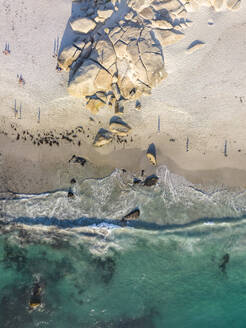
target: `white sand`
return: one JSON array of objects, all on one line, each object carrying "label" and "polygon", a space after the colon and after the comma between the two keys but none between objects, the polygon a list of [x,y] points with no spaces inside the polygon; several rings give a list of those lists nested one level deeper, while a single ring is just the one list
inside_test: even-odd
[{"label": "white sand", "polygon": [[[0,44],[3,50],[7,41],[10,46],[11,53],[8,57],[0,52],[0,75],[1,125],[0,130],[8,132],[8,137],[0,134],[1,176],[10,189],[20,191],[22,183],[29,190],[49,189],[66,185],[67,181],[63,183],[62,177],[68,180],[73,173],[61,173],[58,180],[53,173],[59,165],[61,172],[69,172],[67,161],[73,153],[84,156],[97,165],[110,168],[123,167],[138,171],[144,168],[149,172],[153,169],[147,161],[145,154],[149,144],[154,142],[156,146],[158,164],[167,164],[172,171],[182,174],[196,182],[221,182],[231,185],[246,185],[246,92],[246,5],[243,1],[240,9],[236,11],[229,10],[220,12],[204,7],[200,11],[187,15],[194,24],[185,30],[185,38],[177,43],[166,48],[164,52],[166,69],[169,77],[152,91],[152,96],[141,97],[142,111],[134,110],[135,103],[128,103],[123,119],[134,129],[126,144],[113,143],[100,149],[93,148],[92,141],[99,127],[108,128],[108,123],[113,114],[108,108],[102,109],[93,122],[88,119],[92,115],[85,110],[82,101],[67,95],[67,87],[68,73],[55,71],[56,59],[52,57],[54,45],[54,41],[57,37],[61,40],[71,13],[71,0],[34,2],[33,0],[2,0],[0,4]],[[71,146],[66,142],[57,148],[45,145],[35,146],[30,142],[13,142],[16,138],[16,133],[10,128],[10,124],[18,124],[18,131],[29,129],[34,133],[48,129],[60,131],[81,125],[88,129],[89,138],[85,137],[81,139],[82,147]],[[206,45],[191,53],[187,53],[187,48],[197,39]],[[14,107],[15,99],[18,108],[22,106],[21,119],[15,118]],[[21,74],[26,82],[24,86],[18,84],[17,74]],[[160,118],[160,132],[158,132],[158,114]],[[76,169],[74,174],[81,174],[81,169]],[[35,187],[28,187],[28,183],[35,183]],[[40,108],[40,124],[37,123]],[[18,188],[14,188],[19,178]],[[175,138],[175,142],[168,141]]]}]

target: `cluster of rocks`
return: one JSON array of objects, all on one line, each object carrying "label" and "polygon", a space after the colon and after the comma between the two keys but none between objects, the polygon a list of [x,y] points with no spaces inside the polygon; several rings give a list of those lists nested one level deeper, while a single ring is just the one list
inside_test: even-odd
[{"label": "cluster of rocks", "polygon": [[228,7],[235,10],[240,4],[240,0],[143,0],[76,0],[76,5],[80,7],[80,12],[74,13],[70,19],[70,25],[74,33],[74,38],[69,46],[65,47],[60,53],[58,59],[58,65],[63,69],[70,72],[68,91],[73,96],[86,99],[88,109],[95,113],[103,106],[107,105],[115,108],[116,111],[123,110],[123,102],[127,100],[136,99],[143,94],[149,94],[156,85],[168,76],[165,70],[164,57],[165,47],[176,42],[184,37],[182,30],[191,23],[187,18],[187,12],[196,10],[202,5],[211,6],[218,10]]},{"label": "cluster of rocks", "polygon": [[[134,185],[139,184],[144,185],[142,186],[150,187],[155,186],[158,182],[159,178],[154,174],[147,177],[143,180],[142,180],[138,178],[134,178],[133,183]],[[124,216],[122,217],[121,222],[126,223],[128,222],[126,221],[134,221],[140,217],[140,209],[138,208],[136,208]]]},{"label": "cluster of rocks", "polygon": [[148,176],[146,179],[142,180],[138,178],[134,178],[133,183],[135,185],[141,184],[142,185],[149,187],[156,185],[159,179],[155,174]]},{"label": "cluster of rocks", "polygon": [[34,133],[26,129],[27,130],[20,130],[13,124],[10,125],[11,129],[16,133],[12,133],[15,137],[16,141],[31,142],[36,146],[47,145],[51,147],[54,145],[59,147],[62,142],[66,142],[70,143],[74,145],[81,146],[81,141],[79,138],[80,134],[85,134],[84,128],[80,126],[75,128],[71,130],[66,130],[62,132],[52,131],[53,130],[47,131],[38,131]]},{"label": "cluster of rocks", "polygon": [[177,18],[181,15],[183,20],[182,27],[185,27],[186,9],[178,0],[164,1],[129,0],[113,1],[95,1],[93,6],[91,1],[85,0],[80,2],[82,11],[77,17],[72,16],[70,20],[71,27],[74,32],[74,40],[70,40],[72,44],[61,51],[58,58],[58,63],[61,68],[71,73],[68,85],[68,90],[71,95],[87,99],[87,108],[95,114],[103,106],[107,105],[115,108],[118,112],[122,112],[124,100],[137,99],[141,94],[149,94],[152,88],[167,76],[164,65],[163,48],[185,36],[180,30],[182,25],[177,26]]},{"label": "cluster of rocks", "polygon": [[[101,107],[107,106],[114,109],[115,115],[122,115],[124,111],[124,103],[129,100],[136,100],[136,110],[141,110],[141,104],[138,100],[141,95],[151,93],[151,89],[167,77],[164,59],[165,48],[170,45],[184,38],[183,30],[190,25],[191,21],[187,17],[187,13],[198,10],[203,5],[212,7],[216,10],[221,10],[226,8],[235,9],[239,7],[241,0],[110,0],[74,0],[74,9],[69,21],[73,37],[70,44],[61,50],[58,57],[58,67],[69,72],[68,91],[70,95],[86,100],[86,108],[96,115]],[[127,136],[131,129],[127,123],[119,119],[110,123],[109,128],[99,130],[94,140],[94,146],[99,147],[108,144],[117,136],[117,138]],[[189,46],[186,53],[191,53],[202,47],[204,43],[199,41]],[[147,157],[152,164],[156,165],[156,154],[148,150]]]},{"label": "cluster of rocks", "polygon": [[[93,140],[91,134],[91,130],[89,127],[85,128],[78,126],[72,129],[67,129],[60,131],[55,129],[53,130],[41,130],[33,132],[32,130],[22,129],[18,126],[11,123],[10,126],[10,131],[9,133],[3,130],[0,130],[0,135],[8,136],[12,139],[18,142],[28,142],[32,144],[37,147],[44,145],[51,147],[54,146],[58,147],[64,144],[70,144],[81,148],[87,137],[87,140]],[[133,142],[133,136],[129,137],[129,133],[131,132],[131,127],[119,117],[115,116],[110,120],[108,130],[100,129],[94,139],[94,146],[99,147],[112,141],[118,144],[123,144],[123,148],[128,142]],[[83,167],[86,162],[84,158],[74,155],[69,161],[69,163],[80,163]],[[98,123],[101,124],[100,120]]]},{"label": "cluster of rocks", "polygon": [[123,121],[121,117],[117,116],[115,116],[111,118],[109,125],[109,130],[108,130],[101,128],[98,132],[96,136],[93,144],[97,147],[100,147],[111,142],[115,136],[117,137],[117,141],[121,142],[121,138],[119,137],[127,137],[131,130],[131,128],[127,123]]}]

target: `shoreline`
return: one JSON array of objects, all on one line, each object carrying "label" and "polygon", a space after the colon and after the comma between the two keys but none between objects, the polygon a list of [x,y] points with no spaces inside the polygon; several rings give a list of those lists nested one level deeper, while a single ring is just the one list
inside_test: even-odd
[{"label": "shoreline", "polygon": [[[229,188],[246,188],[246,170],[242,169],[246,166],[246,154],[237,151],[236,146],[226,158],[222,150],[216,152],[207,152],[206,155],[192,148],[187,151],[185,142],[171,141],[169,136],[160,133],[148,140],[155,143],[157,151],[157,166],[152,166],[147,159],[146,154],[148,143],[144,140],[140,140],[141,148],[130,142],[130,137],[122,139],[128,141],[120,143],[115,140],[105,148],[92,148],[91,143],[83,139],[85,135],[80,136],[81,143],[79,148],[76,141],[72,144],[66,140],[59,140],[59,147],[55,144],[50,145],[43,144],[39,146],[35,145],[30,141],[14,140],[16,135],[6,136],[1,133],[1,154],[0,158],[1,164],[0,174],[1,184],[1,192],[8,191],[20,193],[37,193],[69,188],[71,179],[102,178],[112,173],[116,168],[127,170],[135,176],[140,178],[142,170],[144,170],[144,177],[156,173],[156,169],[164,164],[170,172],[183,177],[188,181],[196,185],[223,185]],[[79,163],[72,163],[71,160],[74,155],[84,158],[88,162],[83,166]],[[23,136],[18,129],[16,133]],[[55,130],[59,134],[63,130]]]}]

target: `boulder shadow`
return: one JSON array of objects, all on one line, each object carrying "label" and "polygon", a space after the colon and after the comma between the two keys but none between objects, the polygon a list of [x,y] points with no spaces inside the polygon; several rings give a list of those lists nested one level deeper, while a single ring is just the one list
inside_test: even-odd
[{"label": "boulder shadow", "polygon": [[87,35],[86,34],[78,33],[74,32],[71,27],[70,23],[70,19],[73,17],[84,17],[85,15],[81,9],[82,3],[80,2],[71,1],[72,3],[71,10],[71,14],[66,25],[60,44],[58,52],[58,56],[60,55],[61,51],[65,48],[70,45],[79,37],[86,39]]},{"label": "boulder shadow", "polygon": [[121,117],[117,116],[113,116],[110,120],[110,124],[116,123],[119,124],[123,125],[127,127],[129,127],[127,123],[124,121],[123,121]]},{"label": "boulder shadow", "polygon": [[156,148],[153,142],[152,144],[150,144],[148,148],[147,153],[153,155],[155,158],[156,156]]}]

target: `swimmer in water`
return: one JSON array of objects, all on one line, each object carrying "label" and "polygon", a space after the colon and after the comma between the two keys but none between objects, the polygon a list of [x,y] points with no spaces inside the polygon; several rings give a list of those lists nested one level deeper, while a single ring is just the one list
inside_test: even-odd
[{"label": "swimmer in water", "polygon": [[228,253],[227,253],[223,256],[221,264],[220,263],[219,267],[224,274],[226,270],[226,265],[229,263],[230,257]]}]

